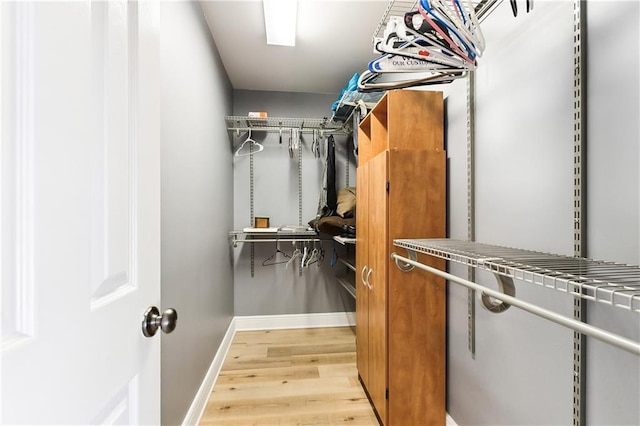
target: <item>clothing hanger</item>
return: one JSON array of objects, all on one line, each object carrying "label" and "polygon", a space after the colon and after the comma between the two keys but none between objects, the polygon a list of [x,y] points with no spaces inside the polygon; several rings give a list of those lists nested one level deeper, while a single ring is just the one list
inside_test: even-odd
[{"label": "clothing hanger", "polygon": [[[291,256],[283,251],[279,249],[279,242],[276,241],[276,251],[270,256],[262,262],[262,265],[265,266],[274,265],[283,263],[287,263]],[[276,260],[276,258],[280,255],[286,259],[284,260]]]},{"label": "clothing hanger", "polygon": [[318,263],[318,267],[319,267],[324,258],[324,249],[322,246],[322,242],[320,242],[320,246],[319,250],[315,241],[313,243],[313,248],[306,262],[306,266],[308,266],[315,263]]},{"label": "clothing hanger", "polygon": [[[481,40],[475,36],[472,32],[467,29],[465,23],[461,18],[459,14],[457,14],[439,0],[420,0],[418,10],[423,17],[429,22],[433,20],[445,27],[447,31],[453,38],[449,38],[447,34],[441,30],[439,26],[434,25],[434,29],[440,33],[449,43],[453,49],[457,51],[461,48],[464,48],[471,60],[475,60],[476,53],[474,43],[481,44]],[[458,1],[459,10],[463,9]],[[475,13],[472,4],[470,9]],[[464,55],[461,51],[459,54]]]},{"label": "clothing hanger", "polygon": [[465,1],[464,5],[458,0],[420,0],[418,10],[425,20],[432,25],[435,30],[442,36],[456,53],[462,57],[467,56],[470,61],[475,63],[477,57],[481,56],[485,46],[485,42],[474,7],[470,0]]},{"label": "clothing hanger", "polygon": [[[518,11],[516,0],[510,0],[511,7],[512,11],[514,17],[517,17]],[[533,0],[526,0],[526,12],[529,13],[532,9],[533,11]]]},{"label": "clothing hanger", "polygon": [[[463,53],[461,49],[452,50],[440,33],[446,34],[444,29],[440,28],[434,29],[438,24],[432,20],[428,21],[417,12],[411,12],[402,17],[390,17],[383,39],[376,39],[375,49],[386,54],[371,61],[368,68],[372,72],[406,72],[425,71],[431,69],[438,71],[463,71],[476,69],[476,62]],[[408,61],[399,57],[412,58]]]},{"label": "clothing hanger", "polygon": [[290,128],[290,133],[288,149],[289,151],[289,155],[290,159],[293,159],[294,157],[294,129],[292,128]]},{"label": "clothing hanger", "polygon": [[[249,127],[248,132],[248,136],[246,140],[242,143],[235,153],[235,156],[243,156],[250,155],[254,153],[262,151],[265,147],[251,138],[251,130]],[[242,151],[244,147],[247,143],[251,143],[250,144],[250,148],[248,152],[242,152]],[[251,147],[253,146],[257,147],[257,151],[254,151]]]},{"label": "clothing hanger", "polygon": [[473,47],[475,55],[480,56],[485,48],[485,41],[473,3],[469,0],[464,1],[464,7],[459,0],[452,0],[453,7],[448,6],[447,0],[429,0],[431,5],[436,5],[437,9],[447,14],[451,22],[459,33],[468,41],[469,46]]},{"label": "clothing hanger", "polygon": [[468,71],[473,70],[477,67],[477,58],[482,55],[485,44],[473,3],[469,0],[419,0],[418,10],[406,13],[403,17],[389,17],[383,38],[374,39],[374,49],[383,54],[369,63],[368,70],[362,73],[358,81],[358,90],[364,92],[427,85],[449,83],[455,79],[465,77]]},{"label": "clothing hanger", "polygon": [[307,257],[309,253],[307,244],[305,244],[303,248],[303,253],[301,261],[301,265],[302,267],[306,267],[307,265]]},{"label": "clothing hanger", "polygon": [[293,244],[295,248],[292,254],[290,259],[287,261],[286,265],[287,269],[291,263],[292,264],[295,259],[302,256],[302,251],[297,247],[297,243],[295,241]]},{"label": "clothing hanger", "polygon": [[315,158],[320,158],[320,152],[318,134],[319,131],[317,129],[313,129],[312,138],[312,148],[311,148]]},{"label": "clothing hanger", "polygon": [[380,41],[375,48],[385,54],[370,61],[368,67],[371,72],[387,72],[418,71],[432,69],[440,71],[445,69],[454,70],[472,70],[476,68],[476,64],[458,56],[450,50],[437,45],[428,45],[426,39],[420,37],[416,37],[412,40],[403,42],[395,36],[391,35],[385,42]]},{"label": "clothing hanger", "polygon": [[[469,46],[462,36],[442,19],[432,19],[435,16],[433,8],[428,10],[423,7],[421,3],[429,3],[421,0],[418,10],[421,15],[446,42],[453,52],[466,61],[475,65],[476,63],[476,52],[472,49]],[[439,24],[443,24],[447,31],[443,30]],[[453,38],[448,35],[450,34],[454,36]]]},{"label": "clothing hanger", "polygon": [[[466,72],[444,71],[436,72],[432,71],[427,73],[376,73],[366,70],[360,75],[358,82],[358,91],[365,92],[407,88],[417,86],[451,83],[455,79],[461,78],[466,76]],[[398,75],[404,75],[411,75],[413,78],[405,79],[397,79]],[[389,76],[394,76],[391,80]],[[420,74],[416,77],[414,74]]]}]

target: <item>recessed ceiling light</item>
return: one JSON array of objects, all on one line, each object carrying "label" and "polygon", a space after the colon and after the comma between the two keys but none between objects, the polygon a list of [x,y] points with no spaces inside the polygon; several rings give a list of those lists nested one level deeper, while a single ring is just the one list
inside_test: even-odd
[{"label": "recessed ceiling light", "polygon": [[266,40],[268,45],[295,46],[297,14],[297,0],[263,0],[264,14],[266,33]]}]

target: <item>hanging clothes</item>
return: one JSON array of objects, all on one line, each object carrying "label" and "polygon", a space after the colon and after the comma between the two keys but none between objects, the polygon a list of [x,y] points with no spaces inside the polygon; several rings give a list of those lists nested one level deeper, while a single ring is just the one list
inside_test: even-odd
[{"label": "hanging clothes", "polygon": [[317,218],[334,215],[337,208],[337,194],[335,184],[335,174],[336,170],[335,157],[335,140],[333,135],[330,135],[327,140],[327,148],[325,151],[325,162],[323,172],[322,184],[319,203],[318,207]]},{"label": "hanging clothes", "polygon": [[334,136],[330,135],[328,139],[327,154],[327,205],[331,215],[335,214],[337,207],[336,175],[335,150],[335,143]]}]

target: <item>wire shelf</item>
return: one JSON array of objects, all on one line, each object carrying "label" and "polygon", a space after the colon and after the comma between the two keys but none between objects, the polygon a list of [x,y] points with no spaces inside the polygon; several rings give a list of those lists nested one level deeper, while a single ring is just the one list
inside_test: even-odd
[{"label": "wire shelf", "polygon": [[341,286],[355,299],[356,297],[356,289],[354,285],[347,279],[345,277],[337,276],[336,279]]},{"label": "wire shelf", "polygon": [[258,118],[243,116],[226,116],[225,119],[227,130],[238,131],[248,131],[249,129],[257,131],[282,131],[292,129],[298,129],[302,132],[311,132],[315,130],[324,131],[328,133],[351,133],[351,129],[348,128],[342,123],[333,122],[327,118],[317,119],[319,118],[292,118],[276,117]]},{"label": "wire shelf", "polygon": [[485,270],[570,294],[574,296],[640,313],[640,267],[612,262],[587,259],[492,245],[474,242],[445,239],[396,239],[394,245],[408,250],[433,256]]}]

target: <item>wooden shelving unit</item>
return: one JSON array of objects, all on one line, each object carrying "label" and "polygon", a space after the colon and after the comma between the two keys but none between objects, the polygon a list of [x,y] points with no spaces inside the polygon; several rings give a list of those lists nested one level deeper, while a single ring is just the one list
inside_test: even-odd
[{"label": "wooden shelving unit", "polygon": [[[359,125],[359,163],[357,171],[356,311],[357,361],[360,378],[382,423],[386,425],[445,424],[445,391],[446,305],[444,280],[425,273],[405,274],[390,265],[394,238],[440,238],[445,236],[446,204],[446,157],[443,147],[443,96],[441,92],[405,90],[394,90],[386,93]],[[445,263],[435,259],[434,264]]]}]

